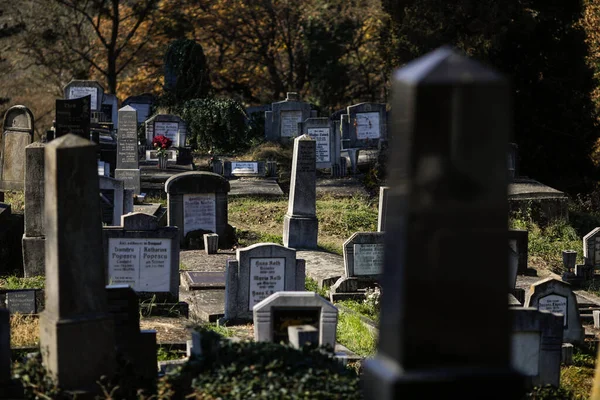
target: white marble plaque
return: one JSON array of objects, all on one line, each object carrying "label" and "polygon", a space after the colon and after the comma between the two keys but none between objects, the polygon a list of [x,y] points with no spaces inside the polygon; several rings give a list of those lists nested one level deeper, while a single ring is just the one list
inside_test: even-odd
[{"label": "white marble plaque", "polygon": [[294,137],[298,136],[298,123],[302,121],[302,111],[298,110],[299,111],[280,111],[280,127],[281,125],[280,136],[283,137]]},{"label": "white marble plaque", "polygon": [[172,140],[174,146],[178,143],[177,139],[179,124],[176,122],[162,122],[158,121],[154,123],[154,136],[162,135]]},{"label": "white marble plaque", "polygon": [[309,128],[307,131],[309,136],[311,136],[316,142],[316,163],[326,163],[330,162],[330,128]]},{"label": "white marble plaque", "polygon": [[382,273],[383,269],[384,244],[353,244],[354,256],[354,274],[358,276],[371,275],[378,275]]},{"label": "white marble plaque", "polygon": [[563,326],[567,326],[567,298],[563,296],[557,295],[549,295],[539,299],[538,306],[538,310],[544,310],[563,315]]},{"label": "white marble plaque", "polygon": [[258,174],[258,163],[254,162],[231,162],[231,173],[235,175],[236,174]]},{"label": "white marble plaque", "polygon": [[110,238],[108,256],[108,278],[109,284],[125,284],[131,286],[136,292],[170,292],[171,262],[171,239],[162,239]]},{"label": "white marble plaque", "polygon": [[284,290],[285,274],[285,258],[250,258],[250,275],[249,298],[249,310],[252,310],[254,305],[258,303],[272,294]]},{"label": "white marble plaque", "polygon": [[73,86],[69,88],[69,99],[74,99],[83,97],[91,95],[91,101],[90,106],[92,111],[98,111],[97,96],[98,98],[98,89],[95,87],[83,87]]},{"label": "white marble plaque", "polygon": [[205,193],[201,194],[184,194],[183,196],[184,228],[184,237],[188,232],[201,229],[216,232],[216,218],[215,195],[214,193]]},{"label": "white marble plaque", "polygon": [[378,112],[369,112],[367,113],[356,113],[356,129],[357,139],[361,140],[372,139],[380,139],[380,120]]}]

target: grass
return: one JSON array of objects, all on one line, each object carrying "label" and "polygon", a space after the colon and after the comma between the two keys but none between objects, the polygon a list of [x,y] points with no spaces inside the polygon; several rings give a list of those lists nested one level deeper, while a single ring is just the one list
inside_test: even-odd
[{"label": "grass", "polygon": [[373,333],[366,328],[362,323],[359,316],[357,315],[344,312],[340,312],[338,317],[337,336],[337,341],[341,344],[345,346],[356,354],[363,357],[370,357],[375,355],[376,351],[376,339]]},{"label": "grass", "polygon": [[157,350],[157,361],[162,361],[175,360],[182,359],[185,355],[184,353],[182,356],[182,351],[178,350],[174,350],[170,348],[167,348],[163,346],[159,346]]},{"label": "grass", "polygon": [[23,191],[9,191],[4,193],[5,197],[4,203],[11,204],[11,211],[14,213],[24,213],[24,204],[25,200]]},{"label": "grass", "polygon": [[45,276],[28,277],[28,278],[12,276],[6,276],[4,277],[0,277],[0,289],[8,290],[27,289],[43,289],[45,285]]},{"label": "grass", "polygon": [[22,315],[17,313],[10,316],[10,339],[11,347],[34,347],[39,345],[39,320],[36,316],[26,315]]},{"label": "grass", "polygon": [[305,287],[306,291],[311,291],[316,293],[327,299],[329,298],[328,290],[324,289],[319,289],[318,286],[318,282],[314,279],[310,277],[307,276],[305,279]]},{"label": "grass", "polygon": [[371,305],[365,302],[361,302],[353,300],[347,300],[338,302],[338,304],[354,311],[372,320],[377,322],[379,319],[379,310],[377,310]]}]

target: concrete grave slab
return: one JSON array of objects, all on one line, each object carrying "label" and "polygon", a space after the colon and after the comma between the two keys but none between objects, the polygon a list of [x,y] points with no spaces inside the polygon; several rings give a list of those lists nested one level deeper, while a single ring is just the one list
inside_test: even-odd
[{"label": "concrete grave slab", "polygon": [[225,289],[225,271],[185,271],[183,273],[188,290],[217,289]]}]

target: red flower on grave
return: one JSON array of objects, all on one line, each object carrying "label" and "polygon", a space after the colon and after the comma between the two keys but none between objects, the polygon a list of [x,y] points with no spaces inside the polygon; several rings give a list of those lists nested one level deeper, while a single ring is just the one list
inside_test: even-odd
[{"label": "red flower on grave", "polygon": [[152,144],[153,146],[156,150],[159,156],[165,155],[167,151],[167,150],[172,144],[172,140],[169,138],[163,135],[158,135],[153,138]]}]

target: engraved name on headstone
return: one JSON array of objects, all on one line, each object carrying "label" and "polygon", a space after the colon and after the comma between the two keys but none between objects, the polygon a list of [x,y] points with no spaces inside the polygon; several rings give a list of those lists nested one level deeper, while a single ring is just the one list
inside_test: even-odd
[{"label": "engraved name on headstone", "polygon": [[285,258],[282,257],[278,258],[250,258],[250,292],[248,310],[252,310],[253,306],[272,294],[284,290],[285,274]]},{"label": "engraved name on headstone", "polygon": [[154,136],[162,135],[172,140],[175,146],[178,140],[177,137],[179,126],[178,122],[167,122],[157,121],[154,125]]},{"label": "engraved name on headstone", "polygon": [[553,313],[562,314],[563,316],[563,326],[567,327],[568,322],[567,315],[567,298],[563,296],[557,295],[549,295],[539,299],[539,305],[538,309],[541,310],[549,311]]},{"label": "engraved name on headstone", "polygon": [[258,163],[256,162],[231,162],[231,173],[234,174],[257,174],[258,172]]},{"label": "engraved name on headstone", "polygon": [[6,305],[9,310],[12,314],[16,313],[25,314],[34,314],[37,312],[36,303],[36,290],[20,290],[18,291],[10,291],[6,293]]},{"label": "engraved name on headstone", "polygon": [[72,100],[85,97],[90,95],[91,99],[90,106],[92,110],[98,110],[97,98],[98,94],[98,89],[94,87],[89,87],[73,86],[69,88],[69,94],[68,98]]},{"label": "engraved name on headstone", "polygon": [[215,197],[215,193],[202,193],[200,194],[185,194],[183,197],[184,223],[184,235],[191,231],[198,230],[209,230],[216,233],[216,218]]},{"label": "engraved name on headstone", "polygon": [[380,136],[380,120],[378,112],[369,112],[365,113],[356,113],[356,129],[357,139],[361,140],[368,139],[378,139]]},{"label": "engraved name on headstone", "polygon": [[302,122],[302,111],[281,111],[280,117],[281,121],[281,137],[292,137],[297,136],[298,132],[298,123]]},{"label": "engraved name on headstone", "polygon": [[70,100],[56,100],[56,115],[55,119],[56,123],[55,132],[55,137],[57,138],[66,134],[71,133],[89,140],[90,136],[90,119],[91,111],[90,106],[91,100],[91,96],[88,96]]},{"label": "engraved name on headstone", "polygon": [[118,136],[117,159],[117,164],[116,168],[121,169],[138,169],[138,147],[137,124],[137,113],[132,107],[119,109],[119,127]]},{"label": "engraved name on headstone", "polygon": [[308,135],[312,137],[316,142],[316,162],[330,162],[330,128],[308,128]]},{"label": "engraved name on headstone", "polygon": [[383,271],[383,265],[384,245],[371,243],[372,244],[354,244],[354,274],[358,276],[365,275],[380,275]]}]

